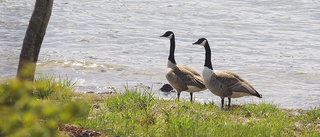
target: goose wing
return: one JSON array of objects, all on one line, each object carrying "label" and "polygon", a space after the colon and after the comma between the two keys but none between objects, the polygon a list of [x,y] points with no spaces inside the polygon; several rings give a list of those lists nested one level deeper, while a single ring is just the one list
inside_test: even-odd
[{"label": "goose wing", "polygon": [[255,90],[253,86],[246,81],[236,74],[232,72],[228,71],[225,71],[225,73],[226,73],[233,76],[237,79],[242,82],[247,86],[249,87],[247,88],[250,88],[254,90]]},{"label": "goose wing", "polygon": [[197,76],[200,76],[201,78],[201,76],[198,72],[187,66],[180,66],[187,70],[193,74]]},{"label": "goose wing", "polygon": [[[182,68],[186,70],[186,74],[187,72],[188,74],[187,78],[188,77],[186,80],[188,85],[192,85],[197,87],[201,89],[204,89],[205,88],[204,81],[201,75],[197,72],[191,68],[186,66],[182,66]],[[189,79],[191,80],[188,80]]]},{"label": "goose wing", "polygon": [[[203,80],[203,79],[200,74],[199,74],[195,71],[188,67],[186,69],[186,66],[177,66],[177,67],[173,69],[173,72],[176,77],[177,77],[177,81],[180,81],[186,84],[186,86],[193,86],[197,87],[201,89],[205,88],[205,86]],[[190,71],[191,70],[193,71]]]},{"label": "goose wing", "polygon": [[223,71],[223,73],[219,73],[221,74],[217,77],[217,80],[222,81],[220,82],[225,83],[226,88],[233,92],[240,92],[250,94],[256,96],[260,98],[262,97],[248,82],[244,80],[239,76],[236,74],[232,72],[227,71]]}]

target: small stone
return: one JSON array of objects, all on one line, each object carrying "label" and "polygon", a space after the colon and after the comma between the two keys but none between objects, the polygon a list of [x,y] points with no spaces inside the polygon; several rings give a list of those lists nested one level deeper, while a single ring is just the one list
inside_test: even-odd
[{"label": "small stone", "polygon": [[98,92],[98,94],[109,94],[109,92]]},{"label": "small stone", "polygon": [[173,87],[169,84],[164,84],[160,89],[160,91],[165,92],[174,92],[173,89]]},{"label": "small stone", "polygon": [[106,70],[101,70],[101,72],[106,72]]}]

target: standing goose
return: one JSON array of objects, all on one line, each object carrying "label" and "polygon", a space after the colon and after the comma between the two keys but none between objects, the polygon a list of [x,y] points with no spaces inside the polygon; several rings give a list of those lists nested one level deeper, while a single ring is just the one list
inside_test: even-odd
[{"label": "standing goose", "polygon": [[170,40],[170,51],[168,59],[166,74],[166,77],[168,81],[177,91],[178,100],[179,100],[180,94],[183,91],[189,92],[191,97],[191,101],[192,103],[193,96],[193,92],[196,92],[201,91],[206,89],[203,79],[199,73],[198,73],[194,70],[186,66],[183,66],[177,65],[174,57],[175,45],[175,37],[173,32],[171,31],[167,31],[166,33],[159,37],[168,37]]},{"label": "standing goose", "polygon": [[198,44],[205,47],[205,62],[203,71],[203,75],[205,86],[214,94],[221,97],[221,108],[223,108],[224,102],[224,98],[227,97],[229,101],[228,104],[228,108],[230,108],[231,98],[237,98],[245,96],[255,96],[261,98],[262,98],[262,95],[257,92],[249,83],[236,74],[232,72],[226,71],[213,71],[211,60],[211,52],[210,47],[208,42],[205,38],[201,38],[196,42],[192,44]]}]

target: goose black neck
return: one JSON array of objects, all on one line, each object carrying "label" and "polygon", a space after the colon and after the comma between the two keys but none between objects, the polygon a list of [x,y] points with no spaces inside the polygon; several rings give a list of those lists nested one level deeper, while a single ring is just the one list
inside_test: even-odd
[{"label": "goose black neck", "polygon": [[174,58],[175,44],[175,38],[173,34],[170,40],[170,51],[168,59],[169,60],[174,64],[176,64],[175,58]]},{"label": "goose black neck", "polygon": [[204,66],[209,68],[209,69],[213,70],[211,60],[211,50],[209,45],[207,41],[204,47],[205,47],[205,53],[206,51],[205,56],[205,62]]}]

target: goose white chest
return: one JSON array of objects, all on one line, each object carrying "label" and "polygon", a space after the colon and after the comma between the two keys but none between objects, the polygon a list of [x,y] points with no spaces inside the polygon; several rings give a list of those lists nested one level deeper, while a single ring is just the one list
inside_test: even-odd
[{"label": "goose white chest", "polygon": [[[212,77],[216,76],[216,71],[214,71],[211,69],[207,67],[204,67],[203,72],[204,83],[207,88],[214,94],[218,96],[220,96],[222,92],[221,86],[222,87],[220,82],[217,81]],[[218,70],[217,72],[219,73]]]},{"label": "goose white chest", "polygon": [[205,85],[207,85],[211,82],[211,78],[214,72],[213,70],[207,67],[204,67],[202,74],[203,76]]}]

